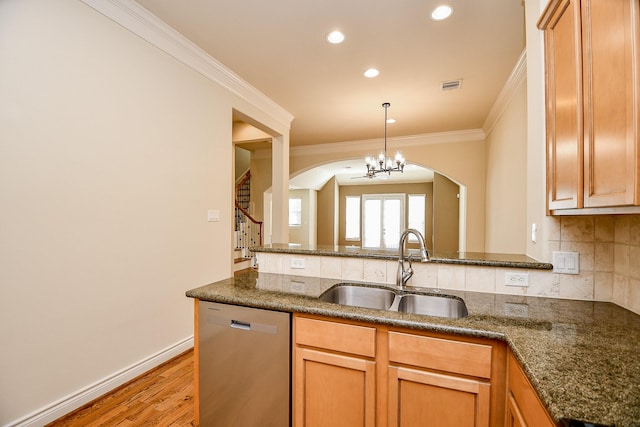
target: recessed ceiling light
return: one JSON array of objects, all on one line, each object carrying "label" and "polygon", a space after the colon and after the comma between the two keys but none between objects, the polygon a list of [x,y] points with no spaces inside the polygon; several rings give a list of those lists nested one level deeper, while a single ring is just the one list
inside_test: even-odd
[{"label": "recessed ceiling light", "polygon": [[345,38],[344,34],[342,32],[338,31],[333,31],[329,33],[328,33],[326,37],[327,41],[332,44],[338,44],[343,42]]},{"label": "recessed ceiling light", "polygon": [[448,5],[440,5],[433,10],[431,14],[431,18],[434,20],[438,21],[446,19],[453,13],[453,9],[452,6]]},{"label": "recessed ceiling light", "polygon": [[369,68],[364,72],[364,76],[368,78],[373,78],[378,76],[380,72],[377,69],[373,68]]},{"label": "recessed ceiling light", "polygon": [[385,121],[389,124],[392,124],[396,122],[396,119],[390,118]]}]

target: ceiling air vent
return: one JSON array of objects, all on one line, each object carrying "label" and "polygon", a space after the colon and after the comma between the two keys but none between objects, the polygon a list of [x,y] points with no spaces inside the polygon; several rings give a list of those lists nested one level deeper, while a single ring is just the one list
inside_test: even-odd
[{"label": "ceiling air vent", "polygon": [[463,79],[459,79],[457,80],[442,82],[441,85],[441,90],[445,91],[459,89],[461,85]]}]

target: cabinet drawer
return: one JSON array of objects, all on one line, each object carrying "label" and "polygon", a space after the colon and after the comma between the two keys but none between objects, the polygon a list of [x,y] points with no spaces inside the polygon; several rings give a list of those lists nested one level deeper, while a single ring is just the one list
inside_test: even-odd
[{"label": "cabinet drawer", "polygon": [[389,332],[389,361],[443,371],[483,378],[491,379],[492,346],[480,344],[449,340],[394,332]]},{"label": "cabinet drawer", "polygon": [[311,346],[325,349],[369,357],[375,357],[376,337],[376,328],[341,323],[311,319],[300,317],[295,317],[294,321],[295,325],[295,344],[300,345]]}]

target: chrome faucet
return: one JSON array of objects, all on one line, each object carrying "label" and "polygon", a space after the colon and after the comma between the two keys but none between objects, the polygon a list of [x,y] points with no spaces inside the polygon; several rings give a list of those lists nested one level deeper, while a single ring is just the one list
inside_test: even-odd
[{"label": "chrome faucet", "polygon": [[411,254],[408,258],[409,265],[407,269],[405,269],[404,260],[404,251],[405,241],[408,235],[412,234],[417,237],[420,247],[421,261],[425,262],[430,260],[429,255],[425,245],[424,237],[418,230],[409,228],[405,230],[400,236],[399,245],[399,254],[397,276],[396,284],[398,288],[403,289],[407,281],[412,277],[413,271],[411,261]]}]

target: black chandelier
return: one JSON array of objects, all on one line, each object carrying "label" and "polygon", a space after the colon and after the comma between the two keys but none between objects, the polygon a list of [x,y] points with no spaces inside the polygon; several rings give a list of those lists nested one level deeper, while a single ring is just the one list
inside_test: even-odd
[{"label": "black chandelier", "polygon": [[382,104],[385,112],[384,116],[384,150],[380,152],[378,156],[374,157],[368,154],[365,159],[367,170],[366,176],[372,178],[381,173],[391,175],[391,172],[398,172],[402,173],[406,163],[405,159],[400,151],[396,151],[394,158],[387,157],[387,111],[390,106],[390,103],[386,102]]}]

